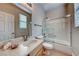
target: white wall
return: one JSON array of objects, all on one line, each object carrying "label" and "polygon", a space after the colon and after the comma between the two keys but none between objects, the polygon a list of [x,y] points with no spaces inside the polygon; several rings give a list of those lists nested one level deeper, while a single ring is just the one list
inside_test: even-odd
[{"label": "white wall", "polygon": [[73,28],[72,33],[72,46],[73,52],[74,54],[79,56],[79,28]]},{"label": "white wall", "polygon": [[77,55],[76,56],[78,55],[79,57],[79,27],[75,27],[74,22],[75,18],[74,17],[74,5],[73,4],[69,4],[69,12],[72,16],[71,17],[72,27],[72,31],[71,36],[72,34],[72,41],[71,39],[72,45],[72,49],[73,55]]},{"label": "white wall", "polygon": [[32,36],[38,36],[42,35],[42,27],[38,26],[34,26],[34,24],[42,25],[42,21],[45,16],[45,15],[44,11],[40,5],[35,3],[36,4],[33,4],[32,19]]},{"label": "white wall", "polygon": [[74,22],[75,19],[73,17],[72,28],[72,50],[74,54],[74,55],[79,56],[79,27],[75,27]]},{"label": "white wall", "polygon": [[46,16],[50,19],[61,17],[65,15],[63,6],[61,6],[61,7],[49,10],[46,14]]}]

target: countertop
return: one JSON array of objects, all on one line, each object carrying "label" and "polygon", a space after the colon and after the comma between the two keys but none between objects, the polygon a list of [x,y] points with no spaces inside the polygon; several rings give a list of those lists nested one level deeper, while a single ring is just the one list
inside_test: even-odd
[{"label": "countertop", "polygon": [[[1,50],[0,48],[0,56],[26,56],[38,46],[44,41],[40,39],[34,39],[35,40],[37,41],[32,44],[30,42],[30,46],[29,43],[31,40],[31,39],[29,40],[22,43],[25,47],[28,46],[27,51],[22,50],[24,51],[20,51],[19,47],[15,49],[9,50]],[[32,39],[32,40],[33,40],[33,39]]]},{"label": "countertop", "polygon": [[38,39],[37,42],[30,46],[29,47],[26,54],[27,55],[31,52],[43,42],[43,40]]}]

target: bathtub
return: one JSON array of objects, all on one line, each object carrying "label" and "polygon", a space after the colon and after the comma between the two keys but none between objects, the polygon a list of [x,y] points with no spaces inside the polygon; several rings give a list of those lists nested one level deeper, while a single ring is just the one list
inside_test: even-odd
[{"label": "bathtub", "polygon": [[[71,45],[70,47],[70,42],[69,42],[62,40],[54,39],[48,38],[48,40],[44,40],[51,44],[53,44],[53,48],[57,50],[61,51],[70,55],[72,54]],[[51,40],[52,40],[52,41],[51,42]]]}]

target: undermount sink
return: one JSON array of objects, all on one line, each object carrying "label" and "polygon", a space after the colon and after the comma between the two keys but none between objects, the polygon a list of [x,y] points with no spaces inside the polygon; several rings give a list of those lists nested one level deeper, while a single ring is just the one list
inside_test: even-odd
[{"label": "undermount sink", "polygon": [[38,41],[36,40],[29,40],[23,43],[24,46],[28,46],[28,47],[33,45]]}]

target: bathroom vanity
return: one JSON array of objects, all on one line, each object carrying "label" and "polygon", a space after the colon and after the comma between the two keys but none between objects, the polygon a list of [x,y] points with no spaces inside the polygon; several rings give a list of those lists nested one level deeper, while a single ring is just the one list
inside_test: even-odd
[{"label": "bathroom vanity", "polygon": [[27,55],[31,56],[42,56],[43,54],[43,47],[41,43],[38,47],[37,47]]},{"label": "bathroom vanity", "polygon": [[[0,49],[0,56],[42,56],[43,54],[43,45],[42,47],[43,40],[41,39],[29,39],[26,41],[22,41],[22,43],[20,43],[20,44],[16,49],[8,50],[4,50]],[[17,39],[17,38],[14,39],[16,39],[18,40],[19,39],[21,39],[19,38]],[[21,42],[19,41],[21,40],[17,41],[17,42]]]},{"label": "bathroom vanity", "polygon": [[28,46],[29,47],[26,55],[31,56],[42,56],[43,54],[43,45],[42,44],[43,40],[37,39],[33,39],[35,40],[30,40],[24,43],[24,46]]}]

